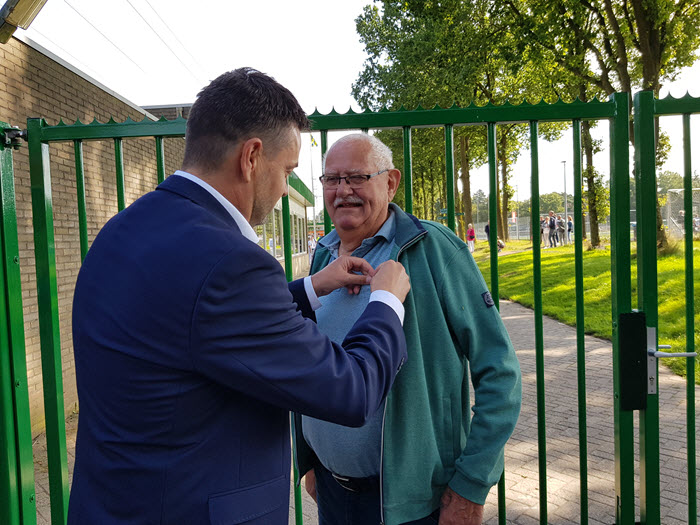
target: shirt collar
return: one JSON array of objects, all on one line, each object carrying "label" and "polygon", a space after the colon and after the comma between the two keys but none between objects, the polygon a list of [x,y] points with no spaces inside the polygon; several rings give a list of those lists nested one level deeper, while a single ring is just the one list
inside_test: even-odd
[{"label": "shirt collar", "polygon": [[258,244],[259,238],[252,227],[236,207],[219,192],[213,187],[198,177],[190,173],[178,169],[174,174],[185,178],[197,184],[208,192],[226,209],[238,226],[243,236],[252,242]]},{"label": "shirt collar", "polygon": [[[362,245],[374,244],[381,238],[385,239],[388,242],[392,242],[395,236],[396,228],[395,212],[389,207],[389,213],[386,220],[374,236],[364,239]],[[337,232],[334,228],[329,234],[324,236],[318,241],[318,245],[325,247],[330,251],[337,256],[338,249],[341,241]]]}]

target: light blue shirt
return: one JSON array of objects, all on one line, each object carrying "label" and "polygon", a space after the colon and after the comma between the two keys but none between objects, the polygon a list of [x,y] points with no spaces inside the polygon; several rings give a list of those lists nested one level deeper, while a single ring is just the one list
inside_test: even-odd
[{"label": "light blue shirt", "polygon": [[[365,477],[378,475],[380,466],[381,437],[384,409],[384,402],[364,427],[352,428],[304,416],[302,418],[302,428],[305,439],[325,467],[335,474],[352,477]],[[345,289],[339,289],[320,299],[324,307],[316,312],[317,322],[320,330],[336,343],[342,343],[346,335],[364,311],[370,299],[369,287],[365,286],[358,295],[349,295]],[[365,240],[351,255],[363,258],[375,268],[389,259],[394,247],[395,229],[394,213],[390,211],[390,216],[374,236]],[[324,246],[331,252],[331,262],[337,258],[340,241],[337,232],[334,230],[319,241],[319,245]]]}]

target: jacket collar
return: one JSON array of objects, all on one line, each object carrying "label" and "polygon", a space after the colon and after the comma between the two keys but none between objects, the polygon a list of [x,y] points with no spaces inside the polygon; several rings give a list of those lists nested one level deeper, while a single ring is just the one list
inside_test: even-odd
[{"label": "jacket collar", "polygon": [[202,187],[184,177],[171,175],[155,189],[158,190],[164,190],[181,196],[201,206],[213,214],[228,225],[235,228],[240,231],[240,229],[231,215],[216,199],[215,197]]},{"label": "jacket collar", "polygon": [[392,202],[389,205],[390,209],[394,211],[396,223],[395,243],[398,247],[400,251],[417,238],[428,233],[419,220],[414,216],[402,210],[399,206]]}]

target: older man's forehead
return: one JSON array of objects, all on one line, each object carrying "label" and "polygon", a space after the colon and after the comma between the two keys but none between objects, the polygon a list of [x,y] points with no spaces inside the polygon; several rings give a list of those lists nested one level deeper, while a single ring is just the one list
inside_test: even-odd
[{"label": "older man's forehead", "polygon": [[368,174],[368,168],[358,167],[347,167],[349,168],[341,167],[332,167],[327,165],[325,172],[326,174],[341,175],[364,174]]}]

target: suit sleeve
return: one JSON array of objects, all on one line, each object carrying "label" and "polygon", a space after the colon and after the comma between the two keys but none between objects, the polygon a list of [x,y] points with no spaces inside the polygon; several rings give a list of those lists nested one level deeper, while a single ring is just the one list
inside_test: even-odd
[{"label": "suit sleeve", "polygon": [[399,319],[390,307],[381,303],[370,303],[341,346],[334,343],[318,331],[316,324],[304,318],[297,308],[278,262],[251,244],[251,250],[232,250],[213,267],[204,281],[192,315],[190,346],[193,365],[196,370],[217,382],[274,405],[314,417],[350,426],[360,426],[375,412],[390,389],[396,374],[406,357],[406,342]]},{"label": "suit sleeve", "polygon": [[472,411],[467,443],[455,465],[455,473],[449,484],[454,491],[473,502],[483,504],[490,489],[499,480],[503,467],[503,455],[505,444],[510,437],[518,419],[521,403],[521,374],[518,360],[499,313],[492,300],[482,276],[466,245],[452,259],[447,267],[441,293],[443,305],[449,324],[468,360],[474,393],[473,406],[464,408]]}]

